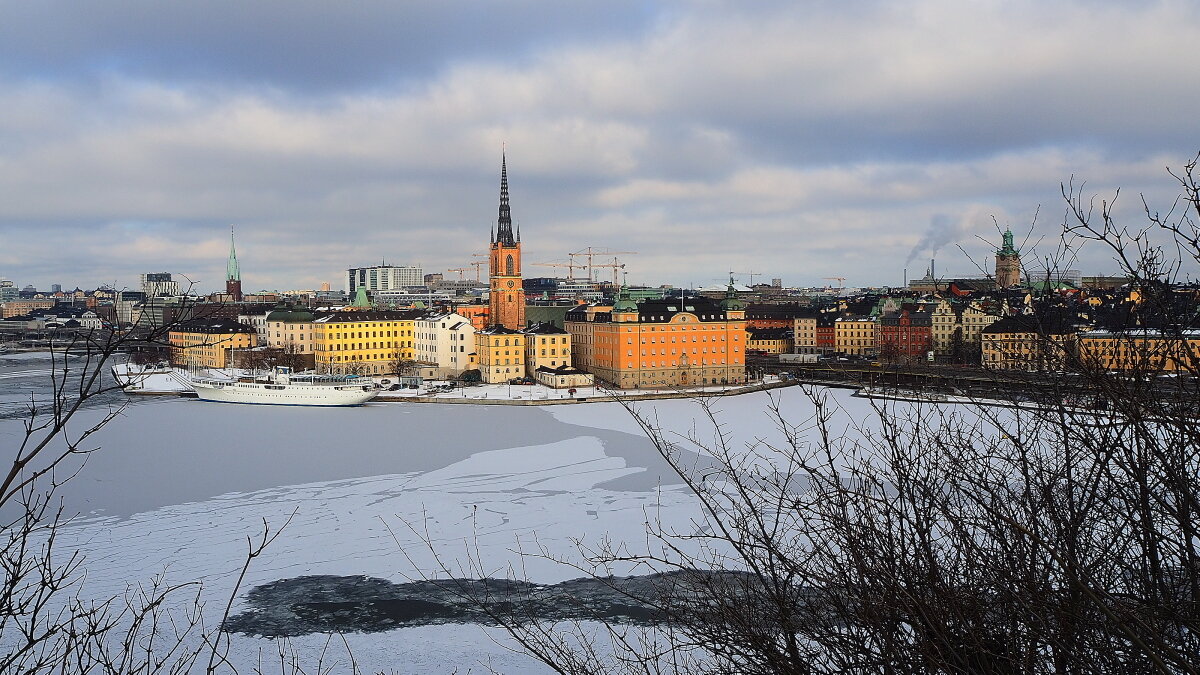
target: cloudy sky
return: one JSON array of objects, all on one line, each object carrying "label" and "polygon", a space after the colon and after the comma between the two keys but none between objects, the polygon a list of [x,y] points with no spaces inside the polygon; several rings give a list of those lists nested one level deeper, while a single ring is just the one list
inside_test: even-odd
[{"label": "cloudy sky", "polygon": [[[1058,2],[922,0],[903,2],[677,0],[673,2],[525,0],[461,3],[436,0],[334,2],[214,0],[204,2],[0,0],[0,276],[37,287],[135,283],[140,272],[168,271],[189,276],[203,292],[222,286],[230,223],[236,225],[244,286],[256,290],[341,286],[344,268],[380,262],[422,265],[427,273],[466,266],[483,250],[496,213],[501,147],[507,147],[514,218],[521,224],[527,262],[557,262],[588,246],[623,252],[631,282],[706,285],[733,269],[808,287],[845,276],[847,285],[900,284],[905,273],[919,277],[936,251],[939,273],[975,273],[999,227],[1009,226],[1035,255],[1049,254],[1065,212],[1059,184],[1075,176],[1090,194],[1109,196],[1120,186],[1119,212],[1136,225],[1142,197],[1165,211],[1179,191],[1164,168],[1180,166],[1200,150],[1199,4],[1195,2]],[[1116,270],[1108,254],[1086,246],[1074,266],[1092,274]],[[526,276],[553,275],[555,267],[527,267]]]}]

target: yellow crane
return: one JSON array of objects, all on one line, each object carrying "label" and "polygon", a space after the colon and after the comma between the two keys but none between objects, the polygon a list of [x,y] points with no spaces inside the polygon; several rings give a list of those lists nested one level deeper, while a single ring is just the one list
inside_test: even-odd
[{"label": "yellow crane", "polygon": [[540,263],[531,263],[535,266],[560,267],[564,267],[568,268],[568,280],[574,280],[575,278],[574,269],[585,267],[581,264],[574,263],[573,258],[571,262],[565,263],[552,262]]},{"label": "yellow crane", "polygon": [[588,270],[588,280],[594,282],[592,270],[593,266],[593,257],[600,256],[630,255],[637,254],[637,252],[600,250],[590,246],[580,251],[568,254],[573,261],[576,256],[587,258],[587,263],[584,267]]},{"label": "yellow crane", "polygon": [[839,289],[844,288],[844,281],[847,279],[843,277],[825,277],[824,280],[835,280],[839,281]]},{"label": "yellow crane", "polygon": [[612,283],[616,287],[618,280],[618,276],[625,267],[625,263],[620,263],[618,259],[614,257],[611,263],[604,263],[592,265],[590,266],[594,269],[611,268],[613,279]]}]

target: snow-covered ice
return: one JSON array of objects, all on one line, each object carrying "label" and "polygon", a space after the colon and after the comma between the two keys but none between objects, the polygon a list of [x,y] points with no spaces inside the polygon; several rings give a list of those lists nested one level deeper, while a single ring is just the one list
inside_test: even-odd
[{"label": "snow-covered ice", "polygon": [[[523,558],[519,552],[542,547],[556,555],[577,558],[576,545],[607,537],[644,547],[646,520],[655,519],[686,532],[699,508],[620,403],[606,402],[544,407],[378,403],[356,408],[305,408],[211,404],[191,398],[140,399],[93,439],[100,448],[62,492],[68,508],[82,515],[60,534],[60,550],[80,549],[87,558],[87,592],[98,597],[122,594],[127,586],[163,573],[170,582],[202,580],[209,612],[218,611],[231,592],[246,549],[246,538],[260,532],[264,520],[276,528],[293,518],[278,540],[252,565],[241,591],[267,582],[304,575],[370,575],[398,582],[440,573],[431,546],[456,574],[472,554],[488,572],[503,576],[511,566],[537,582],[555,582],[579,576],[576,570],[539,558]],[[346,636],[365,672],[466,672],[484,662],[503,672],[540,672],[532,660],[508,650],[505,637],[493,629],[471,625],[443,625]],[[766,406],[773,397],[794,422],[811,414],[812,404],[797,387],[712,400],[732,443],[780,442]],[[698,403],[692,399],[638,401],[633,405],[676,433],[706,429]],[[233,639],[233,655],[244,665],[277,651],[272,640],[237,635]],[[871,413],[870,403],[836,390],[832,399],[845,410],[848,429]],[[311,635],[291,640],[302,657],[313,657],[325,643],[325,636]],[[19,419],[0,420],[0,440],[7,444],[19,436]],[[81,412],[80,428],[106,412],[99,408]],[[703,457],[683,455],[682,462],[704,462]]]}]

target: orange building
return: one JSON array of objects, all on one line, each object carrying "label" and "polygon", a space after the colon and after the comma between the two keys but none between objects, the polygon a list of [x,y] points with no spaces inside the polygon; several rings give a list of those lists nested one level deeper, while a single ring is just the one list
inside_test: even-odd
[{"label": "orange building", "polygon": [[468,319],[473,327],[477,330],[482,330],[488,327],[490,314],[488,305],[476,304],[456,304],[458,305],[450,305],[455,313]]},{"label": "orange building", "polygon": [[525,328],[525,300],[521,268],[521,248],[519,228],[514,235],[511,217],[506,167],[506,158],[502,155],[501,189],[497,229],[490,242],[489,271],[489,325],[499,325],[512,330],[521,330]]},{"label": "orange building", "polygon": [[618,388],[676,387],[742,383],[746,382],[745,361],[747,336],[744,306],[737,300],[731,287],[726,299],[719,303],[707,298],[655,299],[634,303],[623,290],[620,299],[607,311],[592,311],[582,306],[568,311],[564,324],[574,343],[575,366]]}]

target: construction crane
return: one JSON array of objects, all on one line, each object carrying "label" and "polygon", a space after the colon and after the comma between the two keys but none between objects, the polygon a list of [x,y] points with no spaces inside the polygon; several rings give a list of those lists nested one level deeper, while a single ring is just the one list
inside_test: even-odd
[{"label": "construction crane", "polygon": [[594,282],[592,271],[592,264],[594,256],[599,256],[620,255],[624,254],[628,255],[637,254],[637,252],[599,250],[589,246],[581,251],[568,254],[574,262],[575,256],[584,257],[587,259],[586,269],[588,270],[588,280]]},{"label": "construction crane", "polygon": [[755,276],[761,276],[765,273],[760,273],[751,271],[749,272],[736,272],[733,274],[745,275],[749,276],[750,281],[749,286],[752,287],[754,286],[754,280]]},{"label": "construction crane", "polygon": [[451,268],[446,271],[453,272],[457,272],[459,276],[460,281],[464,280],[464,273],[471,270],[467,268]]},{"label": "construction crane", "polygon": [[608,268],[612,268],[613,284],[616,287],[620,271],[625,269],[625,263],[620,263],[618,259],[614,256],[612,263],[606,263],[596,264],[592,266],[593,269]]},{"label": "construction crane", "polygon": [[574,280],[575,278],[574,269],[583,267],[583,265],[575,263],[572,258],[571,262],[565,263],[531,263],[536,266],[561,267],[565,267],[568,268],[568,280]]},{"label": "construction crane", "polygon": [[824,280],[835,280],[839,281],[839,289],[844,288],[844,281],[847,279],[843,277],[825,277]]},{"label": "construction crane", "polygon": [[477,282],[481,281],[481,267],[488,264],[486,261],[473,261],[475,262],[468,263],[475,268],[476,278]]}]

